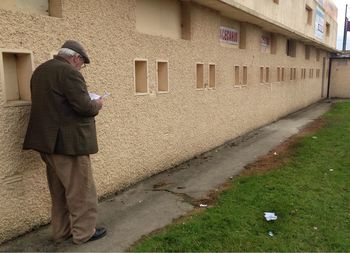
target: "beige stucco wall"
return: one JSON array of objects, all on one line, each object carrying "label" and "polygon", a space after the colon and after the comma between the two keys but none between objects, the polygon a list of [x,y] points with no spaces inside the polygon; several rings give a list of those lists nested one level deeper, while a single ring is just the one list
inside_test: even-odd
[{"label": "beige stucco wall", "polygon": [[[300,80],[300,68],[322,68],[322,60],[327,52],[321,51],[321,61],[316,61],[316,49],[312,47],[310,60],[305,60],[303,43],[297,43],[297,57],[287,57],[285,51],[286,37],[277,35],[277,54],[262,53],[260,47],[260,36],[266,32],[253,25],[247,25],[247,49],[241,49],[223,46],[218,39],[219,26],[222,22],[237,25],[237,21],[223,21],[218,12],[195,4],[191,7],[191,41],[144,34],[136,32],[136,2],[132,0],[64,0],[63,5],[63,19],[0,9],[0,48],[9,48],[32,51],[35,67],[50,58],[52,53],[67,39],[80,40],[86,47],[91,59],[91,64],[83,70],[90,90],[99,93],[107,91],[112,94],[105,102],[104,108],[96,118],[100,150],[98,154],[92,156],[95,180],[99,197],[119,190],[146,177],[171,167],[198,154],[213,148],[229,140],[321,99],[322,87],[322,78]],[[5,102],[3,82],[0,86],[0,191],[0,242],[22,233],[36,226],[49,222],[50,201],[46,181],[44,166],[35,152],[21,150],[30,111],[30,104]],[[134,81],[134,59],[148,59],[149,95],[135,95]],[[205,82],[207,82],[209,63],[216,64],[216,89],[196,90],[195,65],[198,61],[204,63]],[[169,65],[169,92],[162,94],[156,92],[156,60],[167,60]],[[248,66],[248,82],[246,87],[234,87],[234,66]],[[259,74],[261,66],[270,68],[270,82],[261,84]],[[285,82],[276,82],[276,67],[285,67]],[[289,68],[297,68],[297,80],[289,81]]]},{"label": "beige stucco wall", "polygon": [[[322,42],[332,47],[336,47],[337,28],[337,24],[336,20],[325,13],[325,22],[329,23],[330,27],[330,33],[328,37],[325,32],[323,39],[316,38],[315,33],[315,14],[317,3],[315,0],[301,0],[289,1],[279,0],[279,3],[277,4],[272,0],[221,0],[221,1],[234,6],[238,6],[240,5],[249,9],[271,20],[280,24],[288,27],[292,30],[299,32]],[[307,24],[307,19],[306,4],[313,10],[312,17],[312,24]],[[322,7],[320,8],[324,11]]]},{"label": "beige stucco wall", "polygon": [[350,96],[350,60],[346,58],[342,59],[332,59],[331,81],[330,84],[330,97],[345,98],[349,98]]}]

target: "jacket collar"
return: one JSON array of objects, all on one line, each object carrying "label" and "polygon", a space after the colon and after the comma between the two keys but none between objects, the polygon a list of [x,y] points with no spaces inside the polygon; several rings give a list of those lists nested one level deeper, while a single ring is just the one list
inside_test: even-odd
[{"label": "jacket collar", "polygon": [[56,55],[55,54],[54,59],[70,64],[70,62],[64,58],[58,55]]}]

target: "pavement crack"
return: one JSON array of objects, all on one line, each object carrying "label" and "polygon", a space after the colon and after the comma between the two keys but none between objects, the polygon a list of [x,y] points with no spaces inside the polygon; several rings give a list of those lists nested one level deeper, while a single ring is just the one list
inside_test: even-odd
[{"label": "pavement crack", "polygon": [[183,202],[187,203],[195,207],[198,206],[198,200],[197,200],[189,195],[185,193],[180,193],[172,191],[168,189],[152,189],[152,191],[161,191],[170,193],[177,196],[181,198]]}]

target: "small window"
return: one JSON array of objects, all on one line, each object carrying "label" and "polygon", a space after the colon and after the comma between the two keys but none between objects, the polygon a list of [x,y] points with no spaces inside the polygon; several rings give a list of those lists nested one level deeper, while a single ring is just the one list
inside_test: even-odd
[{"label": "small window", "polygon": [[271,34],[271,54],[276,54],[277,52],[277,35],[275,34]]},{"label": "small window", "polygon": [[308,25],[312,25],[312,17],[313,11],[311,7],[307,5],[306,4],[305,10],[306,8],[307,23]]},{"label": "small window", "polygon": [[239,79],[240,81],[239,72],[239,66],[235,66],[234,71],[234,84],[235,86],[239,86],[240,84]]},{"label": "small window", "polygon": [[264,81],[264,67],[260,67],[260,83],[263,83]]},{"label": "small window", "polygon": [[310,59],[310,46],[306,45],[305,46],[305,59],[308,60]]},{"label": "small window", "polygon": [[326,36],[329,37],[330,35],[330,25],[327,21],[326,23]]},{"label": "small window", "polygon": [[135,82],[135,90],[137,94],[144,94],[148,93],[148,73],[147,60],[135,60],[135,68],[134,72],[135,74],[134,78]]},{"label": "small window", "polygon": [[202,63],[197,63],[196,66],[196,88],[199,89],[204,89],[204,64]]},{"label": "small window", "polygon": [[296,57],[296,41],[294,40],[288,39],[286,42],[286,52],[287,56],[294,57]]},{"label": "small window", "polygon": [[293,80],[293,68],[290,68],[290,80]]},{"label": "small window", "polygon": [[279,67],[277,67],[277,82],[280,82],[281,80],[281,68]]},{"label": "small window", "polygon": [[168,92],[169,90],[168,70],[168,62],[162,61],[157,61],[157,80],[158,92]]},{"label": "small window", "polygon": [[268,83],[270,81],[269,72],[269,67],[266,67],[265,73],[266,71],[265,81]]},{"label": "small window", "polygon": [[319,78],[320,76],[320,69],[317,69],[316,72],[316,78]]},{"label": "small window", "polygon": [[316,61],[320,61],[320,51],[318,48],[316,51]]},{"label": "small window", "polygon": [[31,101],[30,86],[30,80],[33,70],[33,65],[32,52],[28,51],[22,51],[0,51],[0,73],[1,81],[3,85],[5,92],[5,101]]},{"label": "small window", "polygon": [[247,72],[247,66],[243,66],[243,85],[247,85],[247,81],[248,77]]},{"label": "small window", "polygon": [[281,81],[285,81],[285,69],[283,66],[281,69]]},{"label": "small window", "polygon": [[215,64],[209,64],[209,69],[208,74],[209,72],[209,79],[208,77],[209,83],[209,88],[215,88],[216,84],[215,73],[216,75],[216,69],[215,71],[216,67]]},{"label": "small window", "polygon": [[293,80],[296,80],[297,78],[297,71],[295,67],[293,70]]}]

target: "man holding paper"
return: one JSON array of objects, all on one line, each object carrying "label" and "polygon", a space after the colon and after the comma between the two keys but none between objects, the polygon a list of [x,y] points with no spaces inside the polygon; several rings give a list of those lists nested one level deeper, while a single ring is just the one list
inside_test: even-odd
[{"label": "man holding paper", "polygon": [[87,88],[84,78],[80,72],[82,67],[91,62],[84,48],[78,42],[69,40],[64,43],[59,51],[57,56],[37,67],[31,78],[31,88],[32,104],[30,118],[23,148],[36,150],[40,153],[41,157],[46,164],[48,183],[52,201],[51,220],[54,240],[60,242],[72,237],[74,243],[78,244],[102,238],[106,233],[106,228],[96,228],[97,208],[97,196],[91,168],[90,155],[98,152],[96,129],[94,118],[103,107],[103,98],[91,100]]}]

